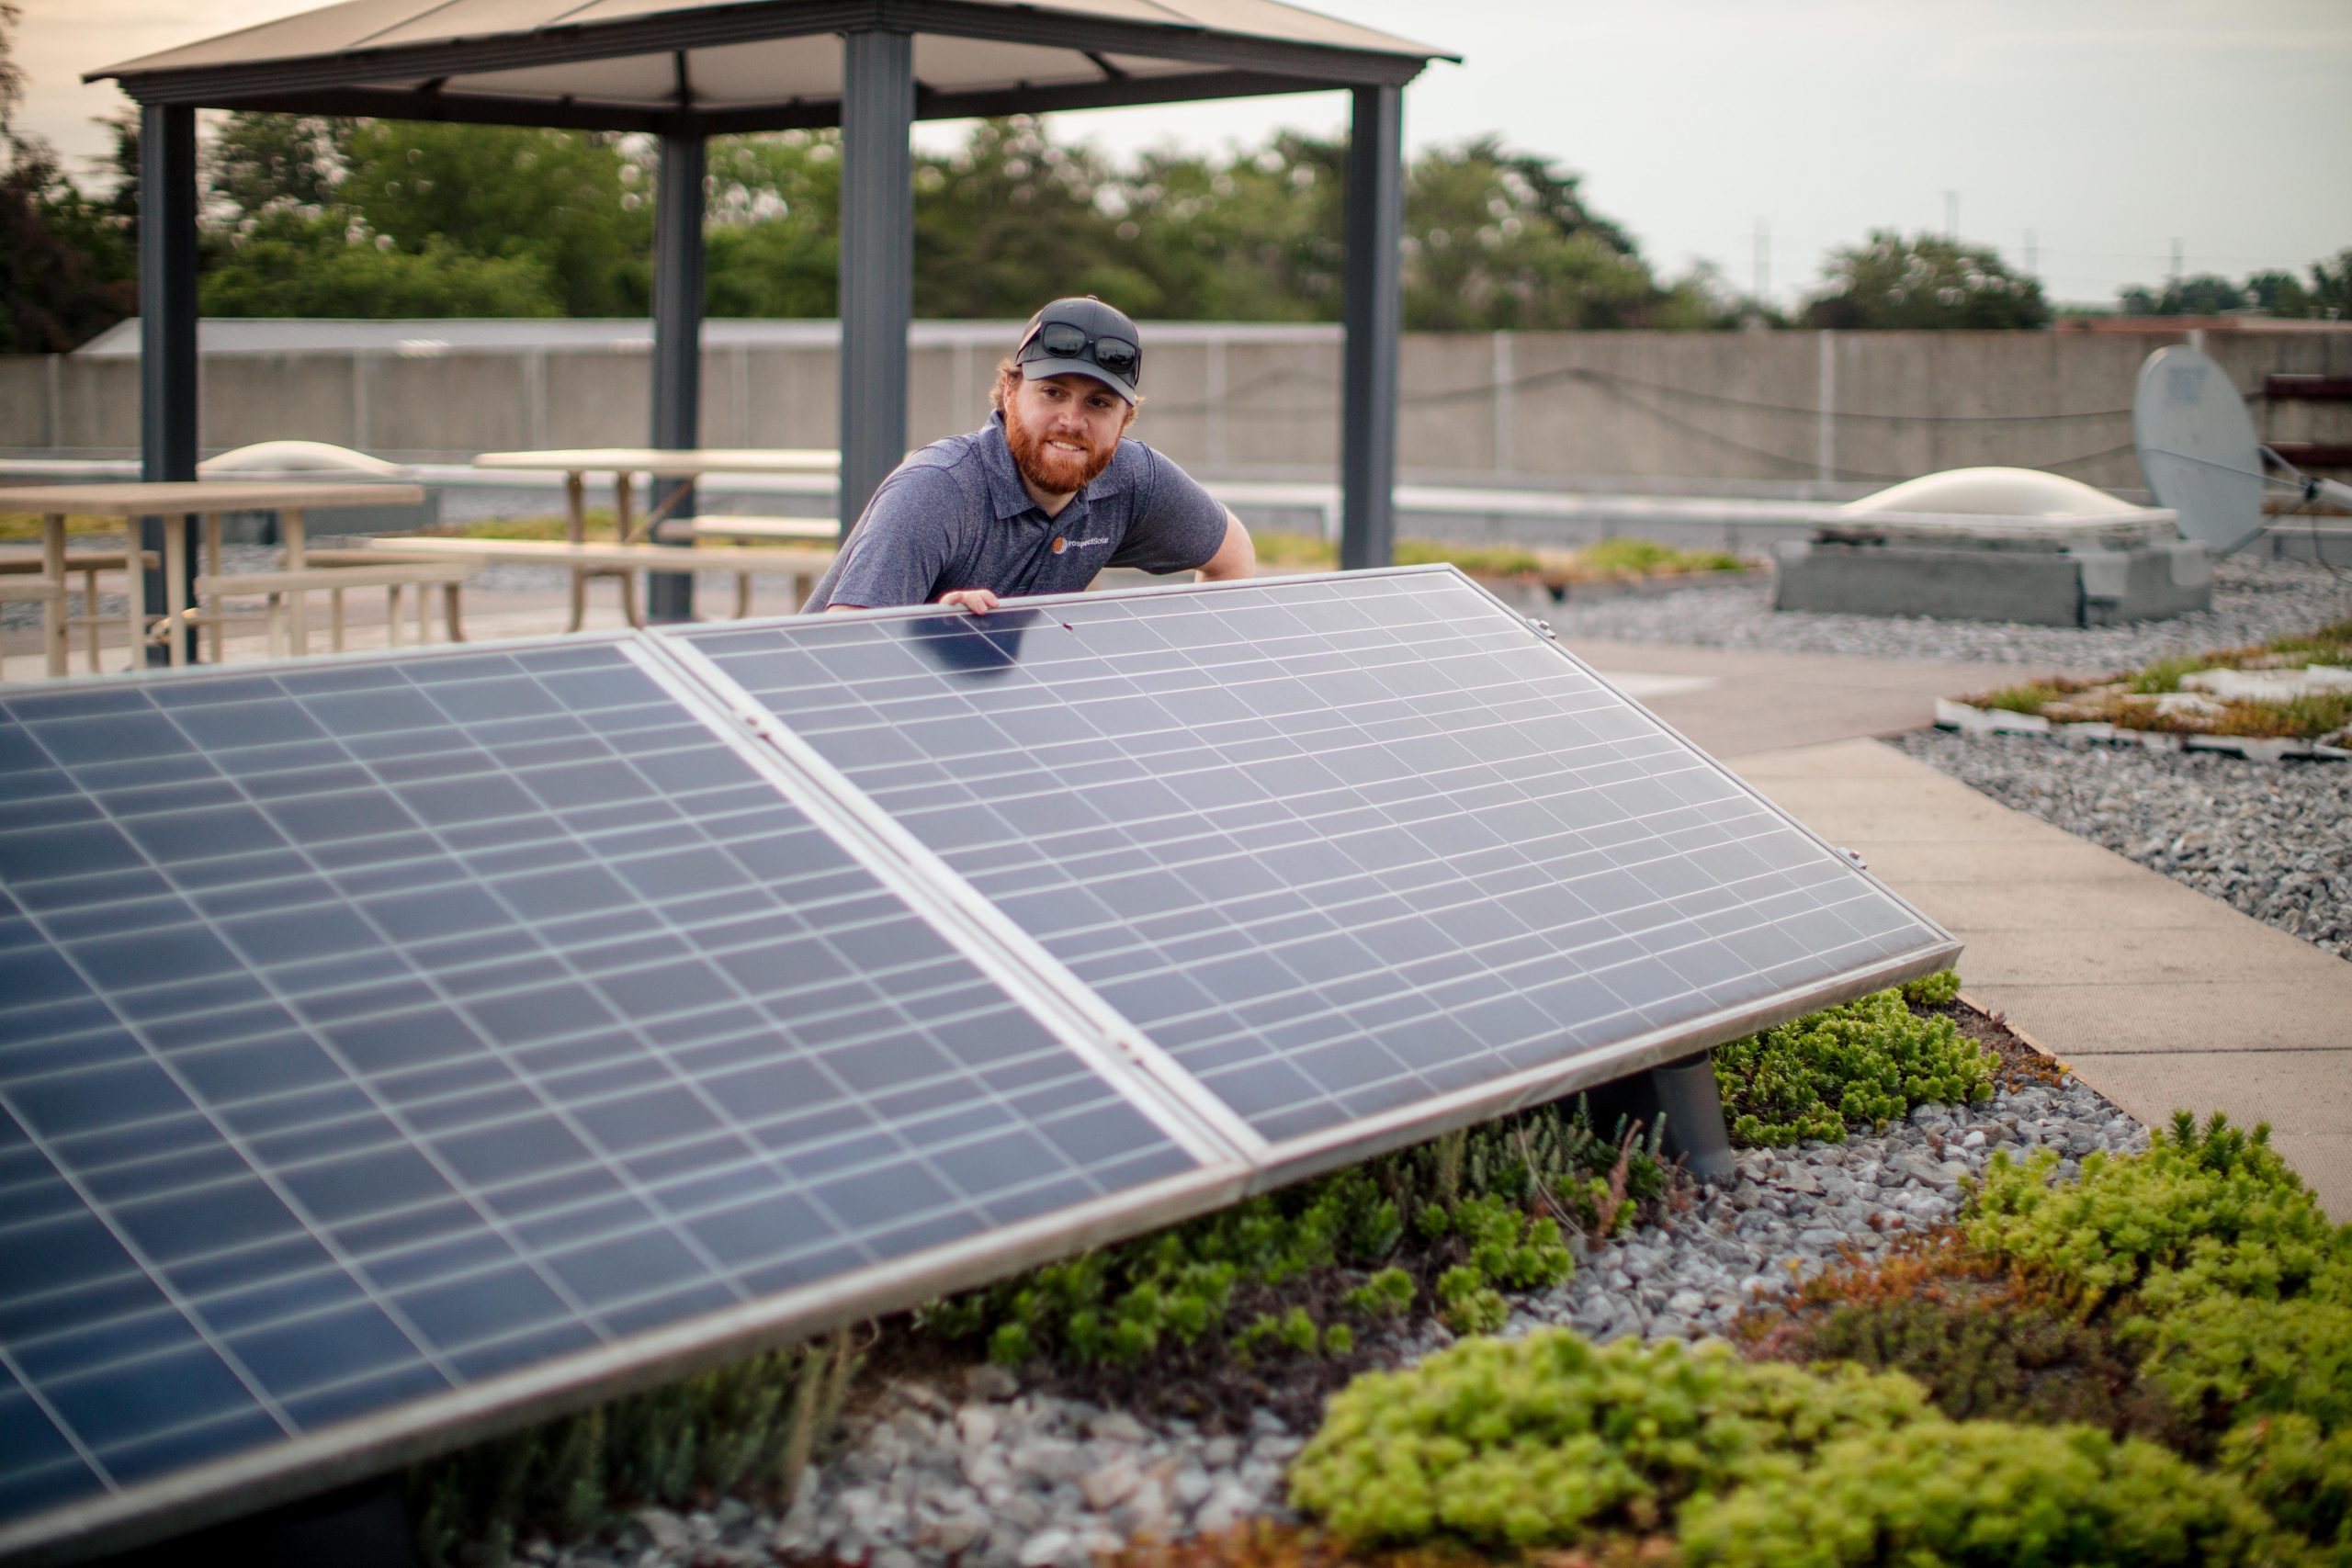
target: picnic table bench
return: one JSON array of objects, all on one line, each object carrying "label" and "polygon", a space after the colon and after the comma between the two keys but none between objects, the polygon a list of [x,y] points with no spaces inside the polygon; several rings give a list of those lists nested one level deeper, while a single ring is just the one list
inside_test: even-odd
[{"label": "picnic table bench", "polygon": [[737,618],[751,613],[751,577],[755,573],[790,574],[797,602],[805,598],[831,562],[831,551],[701,546],[686,548],[657,544],[594,543],[411,536],[370,538],[362,546],[368,554],[387,559],[462,561],[479,564],[526,564],[573,569],[575,579],[573,631],[579,629],[582,604],[577,585],[581,573],[596,570],[623,576],[623,611],[631,626],[644,626],[631,579],[638,572],[725,570],[737,575]]},{"label": "picnic table bench", "polygon": [[[667,511],[685,491],[682,489],[639,521],[634,514],[633,477],[640,472],[656,479],[692,479],[717,473],[780,476],[833,475],[839,471],[839,453],[826,449],[612,447],[492,452],[479,455],[472,463],[477,470],[560,472],[565,477],[567,540],[573,546],[585,545],[585,485],[590,472],[613,472],[616,538],[623,545],[639,545],[663,525]],[[585,615],[585,583],[591,576],[612,575],[621,578],[624,610],[632,625],[641,624],[635,606],[633,569],[576,565],[571,579],[571,616],[568,630],[579,631]],[[750,591],[749,576],[738,574],[738,616],[747,613]]]},{"label": "picnic table bench", "polygon": [[[97,576],[102,572],[129,570],[134,576],[161,563],[155,552],[77,551],[68,548],[62,556],[61,575],[82,574],[82,625],[85,628],[90,672],[103,672]],[[31,583],[0,581],[0,601],[51,603],[58,594],[42,558],[31,557],[0,558],[0,579],[31,575],[39,581]],[[144,634],[138,593],[135,588],[127,594],[127,616],[130,645],[136,649]]]}]

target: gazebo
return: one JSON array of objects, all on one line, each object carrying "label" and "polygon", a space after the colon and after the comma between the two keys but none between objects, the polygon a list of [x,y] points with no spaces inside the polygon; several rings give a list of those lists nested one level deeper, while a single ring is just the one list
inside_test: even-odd
[{"label": "gazebo", "polygon": [[[1402,89],[1430,60],[1455,56],[1272,0],[348,0],[90,73],[89,81],[113,77],[141,107],[141,456],[146,480],[192,479],[197,457],[197,211],[195,110],[208,107],[647,132],[659,138],[650,442],[659,447],[696,445],[706,142],[713,135],[839,125],[842,130],[840,519],[844,530],[906,449],[907,340],[911,310],[912,220],[910,126],[917,120],[1341,89],[1353,95],[1346,206],[1341,564],[1352,568],[1386,564],[1391,552],[1400,278]],[[683,615],[690,578],[657,578],[656,615]]]}]

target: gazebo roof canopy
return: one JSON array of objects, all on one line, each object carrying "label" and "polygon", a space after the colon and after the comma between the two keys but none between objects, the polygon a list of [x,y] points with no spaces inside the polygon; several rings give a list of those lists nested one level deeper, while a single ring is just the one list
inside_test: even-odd
[{"label": "gazebo roof canopy", "polygon": [[86,80],[113,78],[141,103],[606,129],[724,133],[837,124],[842,92],[842,52],[829,35],[873,28],[912,34],[917,118],[944,118],[1407,83],[1442,51],[1272,0],[349,0],[92,72]]}]

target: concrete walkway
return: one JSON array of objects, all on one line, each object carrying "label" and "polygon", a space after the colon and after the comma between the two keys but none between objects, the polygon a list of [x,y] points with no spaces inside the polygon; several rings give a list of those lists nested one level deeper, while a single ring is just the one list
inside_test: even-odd
[{"label": "concrete walkway", "polygon": [[1960,967],[1968,995],[2073,1067],[2083,1080],[2145,1122],[2161,1124],[2177,1109],[2224,1112],[2242,1126],[2268,1122],[2274,1143],[2338,1222],[2352,1220],[2352,964],[2087,841],[1999,804],[1883,744],[1862,739],[1724,759],[1733,769],[1829,841],[1861,852],[1872,872],[1967,943]]},{"label": "concrete walkway", "polygon": [[2352,964],[2090,842],[2002,805],[1874,739],[1931,723],[1933,698],[2018,681],[2041,671],[1969,663],[1856,660],[1573,640],[1571,649],[1831,842],[1861,852],[1873,873],[1967,943],[1960,966],[1967,991],[2143,1122],[2165,1123],[2178,1108],[2272,1125],[2272,1141],[2339,1222],[2352,1220]]}]

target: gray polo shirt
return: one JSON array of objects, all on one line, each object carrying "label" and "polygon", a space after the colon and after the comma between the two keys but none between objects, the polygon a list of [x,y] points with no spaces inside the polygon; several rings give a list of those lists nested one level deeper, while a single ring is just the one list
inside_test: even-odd
[{"label": "gray polo shirt", "polygon": [[1048,518],[1023,489],[999,412],[979,431],[938,441],[910,456],[877,489],[839,555],[803,608],[819,611],[833,604],[868,607],[923,604],[958,589],[989,588],[1003,598],[1081,591],[1105,566],[1132,567],[1160,574],[1196,569],[1214,556],[1226,534],[1226,509],[1170,460],[1133,439],[1122,439],[1107,468],[1055,517]]}]

